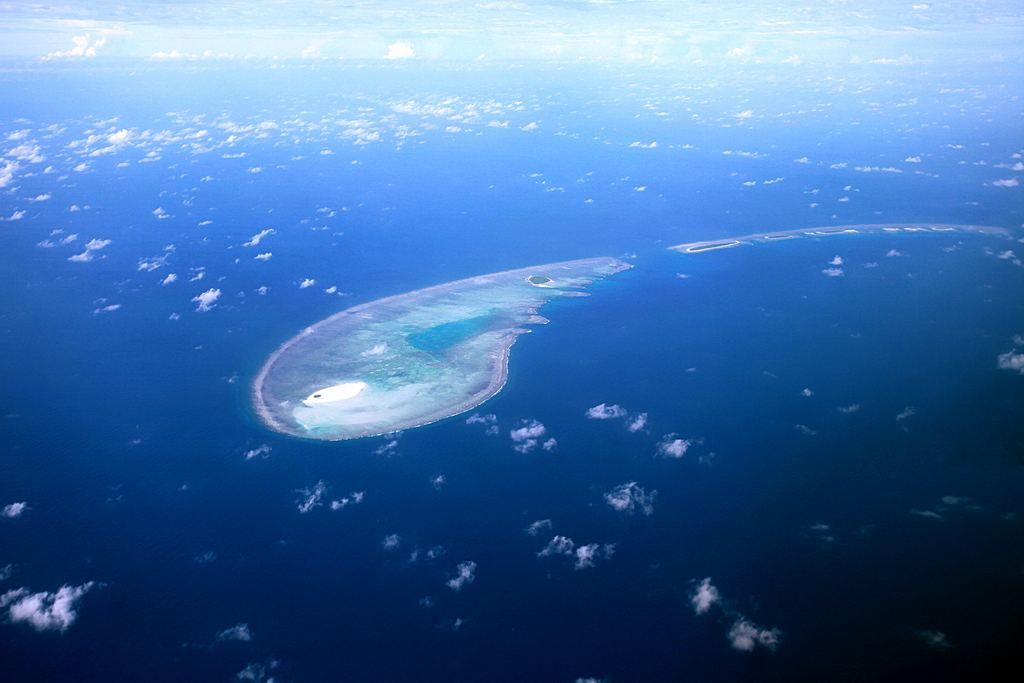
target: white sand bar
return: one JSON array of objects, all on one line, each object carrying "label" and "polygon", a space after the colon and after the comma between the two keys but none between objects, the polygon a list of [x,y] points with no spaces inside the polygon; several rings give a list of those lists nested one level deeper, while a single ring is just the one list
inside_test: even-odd
[{"label": "white sand bar", "polygon": [[324,388],[316,391],[302,401],[307,406],[353,399],[369,386],[364,382],[357,381],[343,383]]}]

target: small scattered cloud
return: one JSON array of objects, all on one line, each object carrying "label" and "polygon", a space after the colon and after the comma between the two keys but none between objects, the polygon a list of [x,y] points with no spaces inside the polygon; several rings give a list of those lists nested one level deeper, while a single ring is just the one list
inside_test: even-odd
[{"label": "small scattered cloud", "polygon": [[310,288],[316,284],[316,280],[312,278],[304,278],[299,285],[300,289]]},{"label": "small scattered cloud", "polygon": [[107,36],[92,37],[91,33],[79,36],[75,36],[71,38],[73,46],[67,50],[59,51],[54,51],[46,54],[41,59],[45,61],[68,59],[90,59],[96,57],[98,51],[107,44]]},{"label": "small scattered cloud", "polygon": [[207,312],[213,309],[216,305],[216,303],[221,296],[222,292],[219,288],[211,288],[190,299],[197,304],[196,312]]},{"label": "small scattered cloud", "polygon": [[664,457],[675,458],[677,459],[685,456],[692,443],[688,440],[680,438],[673,432],[664,436],[658,444],[656,448],[658,454]]},{"label": "small scattered cloud", "polygon": [[410,42],[403,40],[398,40],[388,45],[383,58],[389,60],[401,60],[414,58],[416,54],[414,47]]},{"label": "small scattered cloud", "polygon": [[700,615],[707,613],[715,605],[720,601],[721,597],[718,590],[712,583],[710,577],[705,577],[697,586],[690,598],[691,605],[694,607],[695,614]]},{"label": "small scattered cloud", "polygon": [[947,650],[952,648],[952,643],[946,634],[940,631],[932,630],[915,630],[914,636],[928,647],[935,650]]},{"label": "small scattered cloud", "polygon": [[747,652],[753,651],[759,647],[763,647],[771,651],[776,649],[780,641],[781,633],[778,629],[765,629],[742,617],[735,621],[728,632],[727,637],[732,647],[738,651]]},{"label": "small scattered cloud", "polygon": [[615,404],[610,405],[602,403],[588,409],[585,414],[587,418],[599,420],[615,419],[627,416],[627,411],[619,405]]},{"label": "small scattered cloud", "polygon": [[546,435],[547,431],[544,424],[534,419],[521,421],[521,426],[510,431],[510,436],[513,442],[513,448],[520,453],[527,453],[535,449],[539,444],[539,439]]},{"label": "small scattered cloud", "polygon": [[297,509],[300,514],[306,514],[318,507],[322,505],[322,500],[327,490],[326,484],[322,479],[311,487],[297,490],[299,497],[296,502]]},{"label": "small scattered cloud", "polygon": [[30,592],[26,587],[8,591],[0,596],[0,609],[6,609],[9,620],[13,623],[24,623],[39,631],[52,631],[65,632],[77,619],[77,605],[81,598],[96,586],[96,582],[89,582],[76,586],[64,585],[55,592]]},{"label": "small scattered cloud", "polygon": [[644,430],[646,427],[648,419],[648,415],[646,412],[642,412],[631,418],[627,426],[629,432],[634,433]]},{"label": "small scattered cloud", "polygon": [[265,239],[270,236],[275,234],[276,230],[272,228],[266,228],[251,236],[249,240],[243,243],[243,246],[248,247],[253,247],[257,246]]},{"label": "small scattered cloud", "polygon": [[[389,347],[385,341],[374,345],[372,347],[361,352],[359,356],[366,357],[377,357],[382,356],[387,353]],[[467,424],[474,424],[470,421],[479,414],[474,414],[471,418],[467,419]]]},{"label": "small scattered cloud", "polygon": [[27,503],[24,501],[18,501],[5,505],[0,512],[0,516],[5,518],[12,519],[20,517],[29,509]]},{"label": "small scattered cloud", "polygon": [[248,624],[244,623],[240,623],[221,631],[217,635],[217,641],[231,641],[248,642],[252,640],[252,633]]},{"label": "small scattered cloud", "polygon": [[255,448],[245,451],[244,456],[245,460],[251,460],[259,457],[265,459],[268,457],[272,450],[271,446],[267,444],[262,444]]},{"label": "small scattered cloud", "polygon": [[999,179],[992,182],[991,185],[995,187],[1006,188],[1014,188],[1020,186],[1019,177],[1010,177],[1012,178]]},{"label": "small scattered cloud", "polygon": [[654,503],[657,497],[657,490],[648,492],[633,481],[618,486],[604,494],[604,501],[614,510],[631,514],[638,512],[648,516],[654,513]]},{"label": "small scattered cloud", "polygon": [[551,519],[541,519],[530,524],[524,531],[531,536],[537,536],[542,530],[551,529],[552,525]]},{"label": "small scattered cloud", "polygon": [[332,500],[330,504],[330,509],[333,511],[341,510],[352,505],[357,505],[362,503],[365,499],[365,491],[354,491],[348,495],[336,500]]},{"label": "small scattered cloud", "polygon": [[1024,352],[1019,352],[1011,351],[999,355],[997,358],[997,365],[999,369],[1014,371],[1024,375]]},{"label": "small scattered cloud", "polygon": [[[539,557],[548,557],[562,555],[572,555],[575,549],[575,544],[572,539],[561,535],[555,535],[542,550],[537,553]],[[537,535],[535,533],[530,535]]]},{"label": "small scattered cloud", "polygon": [[461,591],[463,587],[474,582],[476,577],[477,564],[472,561],[466,561],[458,564],[454,575],[444,584],[454,591]]},{"label": "small scattered cloud", "polygon": [[576,547],[575,554],[574,570],[581,570],[595,567],[598,560],[609,559],[613,556],[615,548],[615,544],[598,544],[594,543]]},{"label": "small scattered cloud", "polygon": [[116,311],[121,308],[121,304],[108,304],[95,308],[93,311],[93,315],[95,316]]},{"label": "small scattered cloud", "polygon": [[91,262],[95,257],[95,253],[105,248],[111,244],[113,240],[107,239],[98,239],[94,238],[85,244],[85,251],[71,256],[67,259],[72,262]]}]

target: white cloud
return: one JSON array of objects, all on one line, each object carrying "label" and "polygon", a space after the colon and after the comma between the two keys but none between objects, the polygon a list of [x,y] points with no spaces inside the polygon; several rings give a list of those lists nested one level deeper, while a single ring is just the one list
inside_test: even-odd
[{"label": "white cloud", "polygon": [[528,123],[520,128],[521,131],[527,132],[531,132],[535,131],[539,129],[539,123],[535,121]]},{"label": "white cloud", "polygon": [[829,267],[831,268],[826,268],[821,271],[823,274],[829,277],[842,277],[846,274],[842,268],[834,267]]},{"label": "white cloud", "polygon": [[779,642],[782,633],[777,629],[763,629],[741,616],[733,624],[728,633],[727,637],[734,649],[745,652],[750,652],[761,646],[774,652]]},{"label": "white cloud", "polygon": [[682,458],[687,452],[692,443],[688,440],[677,438],[676,434],[672,433],[664,436],[657,446],[657,453],[663,457]]},{"label": "white cloud", "polygon": [[168,273],[161,281],[161,285],[166,286],[175,282],[178,278],[177,274],[173,273]]},{"label": "white cloud", "polygon": [[[573,540],[565,536],[559,535],[555,535],[541,551],[537,553],[539,557],[545,557],[561,555],[572,555],[575,548]],[[536,532],[530,531],[535,527],[532,525],[528,529],[528,533],[536,536]],[[547,527],[550,527],[550,520],[544,520],[541,522],[548,522]]]},{"label": "white cloud", "polygon": [[752,118],[754,114],[753,110],[748,109],[737,113],[733,115],[733,118],[740,120],[747,120]]},{"label": "white cloud", "polygon": [[255,255],[253,259],[260,261],[265,261],[263,262],[269,261],[272,257],[272,252],[263,252]]},{"label": "white cloud", "polygon": [[858,166],[854,167],[856,171],[864,173],[886,173],[899,174],[903,172],[901,169],[889,166],[888,167],[870,166]]},{"label": "white cloud", "polygon": [[797,66],[802,64],[802,59],[799,54],[794,54],[787,57],[780,62],[783,64],[787,64]]},{"label": "white cloud", "polygon": [[383,549],[389,551],[397,549],[401,544],[401,537],[397,534],[391,534],[382,539],[381,545]]},{"label": "white cloud", "polygon": [[361,504],[365,498],[365,491],[354,491],[347,496],[331,501],[330,506],[330,510],[335,511],[340,510],[351,505]]},{"label": "white cloud", "polygon": [[644,412],[632,417],[627,427],[630,433],[634,433],[645,429],[648,419],[648,414]]},{"label": "white cloud", "polygon": [[996,180],[991,183],[993,187],[1011,188],[1020,186],[1019,179],[1016,177],[1010,177],[1012,178],[1000,179]]},{"label": "white cloud", "polygon": [[257,683],[273,683],[278,680],[273,674],[273,670],[277,669],[280,665],[278,660],[272,659],[264,663],[252,662],[247,664],[245,668],[236,673],[235,678],[240,681],[251,681]]},{"label": "white cloud", "polygon": [[315,279],[309,278],[305,278],[299,285],[300,289],[305,289],[314,286],[316,283]]},{"label": "white cloud", "polygon": [[614,419],[625,417],[628,413],[624,408],[616,404],[609,405],[602,403],[588,409],[585,414],[587,418],[599,420]]},{"label": "white cloud", "polygon": [[844,261],[842,257],[836,254],[830,262],[829,260],[829,265],[836,266],[840,266],[844,264]]},{"label": "white cloud", "polygon": [[252,640],[252,634],[249,626],[245,623],[240,623],[221,631],[217,635],[217,641],[235,641],[248,642]]},{"label": "white cloud", "polygon": [[951,648],[952,644],[947,635],[943,632],[932,630],[917,630],[914,635],[930,648],[937,650],[946,650]]},{"label": "white cloud", "polygon": [[456,569],[456,574],[445,583],[449,588],[455,591],[460,591],[466,585],[475,581],[475,577],[477,565],[472,561],[467,561],[459,564]]},{"label": "white cloud", "polygon": [[152,211],[152,215],[159,220],[163,220],[169,218],[170,214],[166,210],[161,207],[158,207]]},{"label": "white cloud", "polygon": [[191,301],[197,303],[196,312],[207,312],[216,306],[217,301],[221,295],[221,290],[218,288],[211,288],[192,298]]},{"label": "white cloud", "polygon": [[657,141],[652,141],[649,143],[644,143],[639,141],[635,141],[629,144],[629,148],[649,149],[653,149],[657,148]]},{"label": "white cloud", "polygon": [[754,52],[754,48],[748,45],[746,46],[740,46],[732,48],[726,53],[728,58],[735,59],[747,59],[753,56]]},{"label": "white cloud", "polygon": [[97,54],[97,51],[106,45],[107,39],[104,35],[95,39],[89,34],[72,37],[73,47],[67,50],[50,52],[41,58],[45,61],[60,59],[94,58]]},{"label": "white cloud", "polygon": [[10,185],[14,178],[14,175],[21,166],[15,162],[4,160],[0,164],[0,188],[4,188]]},{"label": "white cloud", "polygon": [[690,600],[696,614],[701,615],[706,613],[716,604],[720,601],[720,595],[718,590],[711,582],[710,576],[700,582],[694,592],[691,596]]},{"label": "white cloud", "polygon": [[50,200],[52,198],[52,194],[48,193],[44,193],[28,199],[29,202],[42,202]]},{"label": "white cloud", "polygon": [[920,155],[912,155],[905,158],[904,161],[907,163],[921,163],[922,159]]},{"label": "white cloud", "polygon": [[325,482],[321,479],[313,487],[297,490],[300,496],[297,502],[297,508],[300,514],[305,514],[322,505],[322,499],[327,489]]},{"label": "white cloud", "polygon": [[897,415],[895,419],[898,421],[902,421],[908,419],[916,414],[916,409],[911,406],[907,406],[904,410]]},{"label": "white cloud", "polygon": [[17,501],[4,506],[0,514],[5,518],[13,519],[21,516],[24,512],[28,510],[28,506],[26,502],[22,501]]},{"label": "white cloud", "polygon": [[531,536],[537,536],[541,530],[552,528],[552,523],[550,519],[541,519],[543,520],[538,520],[530,524],[524,531]]},{"label": "white cloud", "polygon": [[535,449],[538,444],[538,440],[546,434],[546,427],[540,422],[536,420],[523,420],[520,427],[510,430],[510,436],[514,444],[514,449],[522,453],[527,453]]},{"label": "white cloud", "polygon": [[262,444],[256,448],[247,450],[244,455],[245,460],[250,460],[254,458],[262,456],[265,458],[272,451],[272,447],[267,444]]},{"label": "white cloud", "polygon": [[618,486],[604,494],[605,501],[614,510],[631,514],[638,511],[648,516],[654,513],[653,505],[657,497],[657,491],[646,492],[637,482],[633,481]]},{"label": "white cloud", "polygon": [[[368,349],[361,352],[359,356],[366,357],[383,356],[388,350],[388,343],[379,343]],[[474,424],[470,421],[479,414],[475,414],[471,418],[467,419],[467,424]]]},{"label": "white cloud", "polygon": [[24,218],[26,214],[26,210],[14,210],[11,215],[5,218],[0,217],[0,221],[13,222],[18,221]]},{"label": "white cloud", "polygon": [[10,149],[6,152],[6,156],[14,159],[17,161],[23,161],[31,163],[40,163],[46,159],[42,154],[40,146],[36,144],[25,143],[14,147]]},{"label": "white cloud", "polygon": [[390,60],[396,60],[409,59],[415,57],[416,53],[414,47],[410,42],[403,40],[398,40],[388,45],[387,50],[383,58]]},{"label": "white cloud", "polygon": [[614,544],[608,544],[600,545],[595,543],[577,547],[575,551],[576,559],[574,565],[574,570],[581,570],[594,567],[598,559],[608,559],[612,557],[615,548]]},{"label": "white cloud", "polygon": [[1014,371],[1024,374],[1024,353],[1016,353],[1011,351],[1000,355],[997,359],[998,368]]},{"label": "white cloud", "polygon": [[0,609],[8,608],[8,617],[12,623],[26,623],[38,631],[66,631],[77,619],[77,602],[96,585],[93,581],[77,586],[63,585],[56,593],[46,592],[31,593],[25,587],[9,591],[0,596]]},{"label": "white cloud", "polygon": [[276,233],[275,229],[271,228],[266,228],[253,235],[247,242],[243,243],[243,246],[248,247],[253,247],[258,245],[267,237]]},{"label": "white cloud", "polygon": [[111,244],[113,240],[107,239],[100,239],[94,238],[86,243],[84,252],[70,256],[68,260],[72,262],[89,262],[93,260],[94,256],[94,252],[102,250]]}]

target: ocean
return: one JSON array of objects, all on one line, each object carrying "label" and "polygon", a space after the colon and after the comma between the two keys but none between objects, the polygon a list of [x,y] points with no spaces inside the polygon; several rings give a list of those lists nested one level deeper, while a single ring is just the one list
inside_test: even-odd
[{"label": "ocean", "polygon": [[[26,512],[0,522],[1,591],[87,585],[64,633],[0,623],[3,680],[81,680],[478,681],[961,680],[1010,662],[1022,621],[1023,375],[997,362],[1024,345],[1024,269],[1006,251],[1022,253],[1019,190],[991,187],[992,164],[1019,156],[1019,137],[991,120],[963,119],[934,91],[939,75],[873,92],[828,91],[834,106],[814,109],[825,87],[799,88],[784,102],[761,91],[760,107],[779,113],[742,129],[720,125],[741,103],[724,91],[708,102],[618,74],[562,72],[532,89],[534,74],[450,73],[426,84],[404,70],[381,86],[378,73],[157,73],[146,79],[113,69],[3,77],[22,103],[3,117],[1,133],[30,129],[45,156],[0,204],[28,215],[0,226],[0,415],[0,505],[25,500]],[[290,438],[265,429],[251,412],[249,385],[267,355],[302,328],[351,305],[472,275],[592,255],[625,258],[635,267],[541,311],[551,321],[515,343],[505,389],[473,412],[389,437],[331,443]],[[679,242],[766,231],[884,220],[990,224],[1012,230],[1007,239],[959,233],[832,236],[683,255],[665,249]],[[1004,96],[979,106],[973,92],[1000,93],[997,81],[974,74],[946,75],[970,90],[958,106],[1012,107]],[[89,157],[72,140],[127,129],[137,144]],[[518,453],[509,432],[535,420],[558,445]],[[692,596],[707,576],[718,598],[697,615]],[[871,103],[897,93],[921,98],[912,110]],[[110,239],[84,262],[69,261],[89,239]],[[607,495],[628,484],[632,509],[616,510]],[[601,404],[620,407],[622,416],[592,420],[586,411]],[[209,311],[192,298],[219,289]],[[275,231],[251,248],[243,244],[267,227]],[[910,153],[931,153],[925,163],[901,162]]]}]

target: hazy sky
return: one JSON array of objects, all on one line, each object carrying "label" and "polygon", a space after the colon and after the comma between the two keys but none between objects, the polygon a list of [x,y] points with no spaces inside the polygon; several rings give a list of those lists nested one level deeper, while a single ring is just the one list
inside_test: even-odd
[{"label": "hazy sky", "polygon": [[783,63],[787,65],[870,63],[904,66],[941,62],[1017,61],[1022,55],[1022,8],[1020,0],[874,1],[821,0],[813,2],[630,0],[367,0],[288,2],[284,0],[179,0],[169,3],[145,0],[72,2],[51,3],[0,2],[0,56],[25,59],[84,60],[111,57],[158,60],[249,58],[308,59],[401,59],[466,61],[547,59],[639,64]]}]

